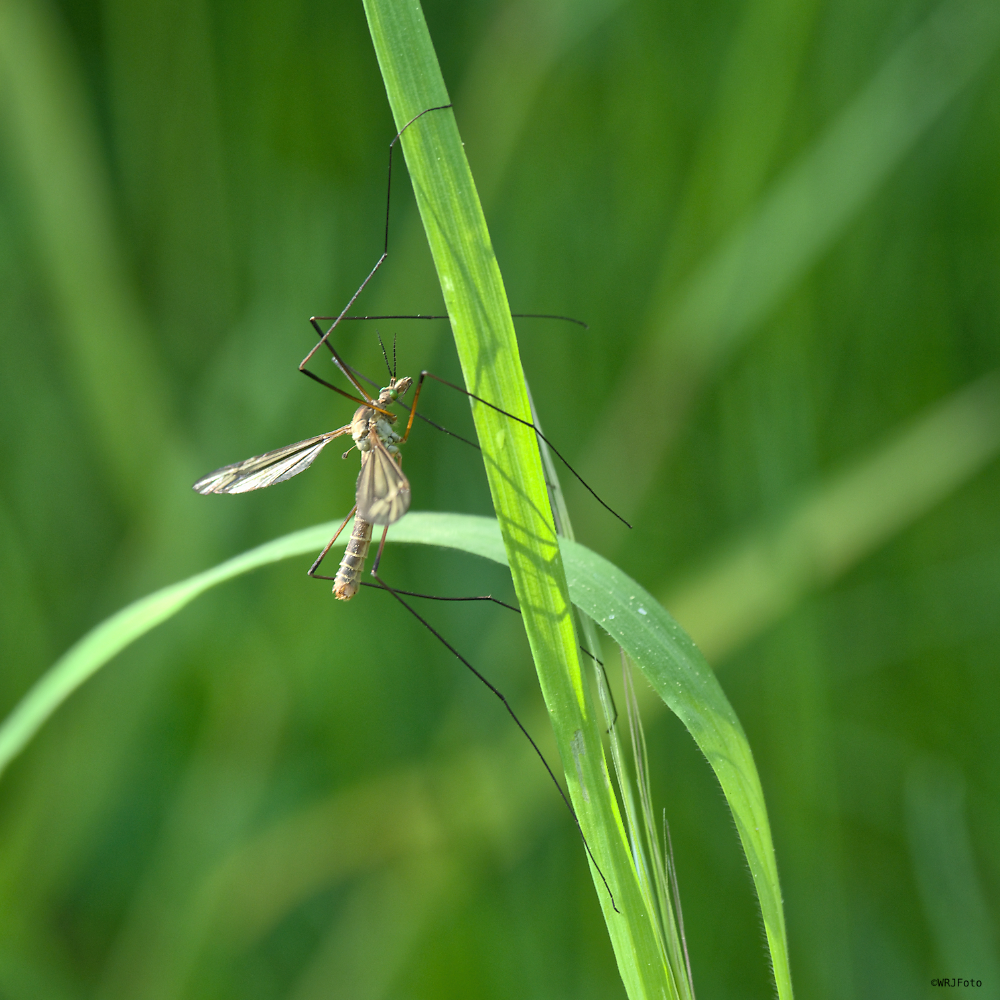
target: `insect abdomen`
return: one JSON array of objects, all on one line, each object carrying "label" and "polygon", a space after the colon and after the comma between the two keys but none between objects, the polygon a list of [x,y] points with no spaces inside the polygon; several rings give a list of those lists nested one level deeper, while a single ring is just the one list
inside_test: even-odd
[{"label": "insect abdomen", "polygon": [[342,600],[349,600],[356,594],[360,586],[359,577],[364,567],[370,544],[372,532],[372,525],[358,514],[354,521],[353,529],[335,578],[333,593],[336,598]]}]

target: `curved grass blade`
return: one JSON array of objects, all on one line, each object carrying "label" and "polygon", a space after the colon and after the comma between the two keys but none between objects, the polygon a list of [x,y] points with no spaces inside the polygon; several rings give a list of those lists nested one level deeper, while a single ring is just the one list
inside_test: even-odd
[{"label": "curved grass blade", "polygon": [[[614,565],[571,539],[560,540],[572,601],[623,647],[662,698],[687,727],[715,771],[732,810],[760,900],[779,996],[791,998],[784,920],[773,848],[760,783],[746,737],[714,674],[688,636],[652,596]],[[284,536],[139,600],[113,615],[81,639],[38,681],[0,727],[0,773],[69,695],[119,652],[213,586],[266,564],[313,552],[324,544],[339,522],[330,522]],[[393,542],[425,544],[456,549],[507,565],[503,540],[496,520],[470,515],[412,512],[395,525],[389,537]]]},{"label": "curved grass blade", "polygon": [[0,726],[0,775],[53,713],[72,693],[123,649],[159,624],[171,617],[203,592],[218,584],[255,568],[293,556],[313,552],[325,545],[331,533],[330,525],[321,525],[291,534],[262,545],[188,579],[161,589],[128,605],[94,628],[70,648],[31,688]]}]

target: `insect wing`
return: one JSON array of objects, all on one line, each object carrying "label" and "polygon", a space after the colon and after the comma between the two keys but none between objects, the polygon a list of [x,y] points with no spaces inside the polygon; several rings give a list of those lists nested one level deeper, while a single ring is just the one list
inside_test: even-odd
[{"label": "insect wing", "polygon": [[358,479],[356,496],[358,515],[373,524],[388,525],[398,520],[409,508],[411,500],[410,486],[408,480],[381,441],[373,432],[370,436],[375,446],[363,456],[361,472]]},{"label": "insect wing", "polygon": [[219,469],[197,481],[192,488],[200,494],[222,493],[237,494],[267,487],[284,481],[300,473],[310,466],[317,456],[330,441],[350,431],[350,424],[338,429]]}]

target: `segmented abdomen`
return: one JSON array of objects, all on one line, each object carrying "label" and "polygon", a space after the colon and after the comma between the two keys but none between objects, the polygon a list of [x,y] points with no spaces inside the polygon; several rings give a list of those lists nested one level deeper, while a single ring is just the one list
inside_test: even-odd
[{"label": "segmented abdomen", "polygon": [[372,532],[372,525],[358,514],[355,518],[352,533],[335,578],[333,593],[336,598],[342,600],[349,600],[356,594],[360,586],[359,579],[368,553]]}]

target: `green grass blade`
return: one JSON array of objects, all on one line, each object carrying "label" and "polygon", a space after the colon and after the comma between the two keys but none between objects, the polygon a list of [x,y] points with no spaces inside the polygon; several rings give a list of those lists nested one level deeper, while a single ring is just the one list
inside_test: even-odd
[{"label": "green grass blade", "polygon": [[159,624],[171,617],[203,592],[220,583],[260,566],[322,548],[336,528],[330,525],[320,525],[272,541],[233,558],[213,568],[155,592],[128,605],[94,628],[69,649],[33,686],[0,727],[0,775],[52,714],[72,693],[123,649]]},{"label": "green grass blade", "polygon": [[927,409],[909,426],[898,431],[888,442],[808,492],[788,515],[730,545],[693,576],[671,587],[661,600],[694,637],[709,660],[716,664],[786,615],[809,592],[828,584],[918,519],[968,481],[1000,452],[1000,373],[991,373]]},{"label": "green grass blade", "polygon": [[[703,383],[726,356],[748,337],[830,247],[927,130],[986,65],[1000,42],[1000,8],[989,0],[944,0],[925,22],[909,35],[850,103],[667,300],[653,321],[657,332],[649,343],[644,340],[624,366],[610,405],[595,426],[606,428],[591,444],[582,471],[600,470],[597,481],[630,480],[636,509],[650,485],[661,456],[670,447]],[[647,460],[636,468],[617,446],[617,401],[628,396],[638,384],[657,384],[664,404],[649,410],[643,423]]]},{"label": "green grass blade", "polygon": [[696,274],[663,325],[657,371],[683,359],[683,371],[704,373],[743,336],[747,335],[832,242],[940,114],[988,61],[1000,40],[1000,16],[995,5],[983,0],[946,0],[890,56],[861,93],[760,202],[753,214],[734,230],[720,248]]},{"label": "green grass blade", "polygon": [[[634,781],[626,765],[608,676],[601,662],[602,651],[593,619],[581,613],[577,620],[583,646],[589,653],[606,725],[608,748],[616,776],[621,809],[632,849],[634,863],[648,911],[653,915],[675,991],[684,1000],[690,1000],[694,995],[690,966],[682,941],[681,930],[670,893],[656,833],[650,834],[651,795],[648,783],[649,765],[643,758],[644,768],[641,772],[635,757]],[[557,531],[563,539],[576,540],[557,469],[548,445],[540,438],[539,446],[551,498]],[[627,697],[629,730],[634,734],[642,725],[634,697]],[[541,424],[529,391],[533,423],[541,430]],[[642,823],[636,805],[636,794],[642,806]]]},{"label": "green grass blade", "polygon": [[[630,997],[675,996],[660,944],[639,886],[603,752],[598,719],[582,676],[571,604],[535,435],[523,426],[480,404],[472,407],[493,501],[528,639],[553,728],[576,815],[601,873],[592,870],[622,977]],[[447,309],[465,382],[472,392],[527,422],[530,408],[504,286],[453,113],[428,113],[402,135],[402,146]],[[420,4],[365,0],[365,10],[396,125],[401,129],[424,110],[450,103]],[[615,903],[602,882],[606,878]]]},{"label": "green grass blade", "polygon": [[730,805],[758,894],[779,997],[792,997],[786,934],[778,875],[763,794],[746,736],[718,682],[698,648],[665,609],[651,595],[611,563],[575,542],[565,541],[563,547],[573,601],[585,613],[602,626],[633,660],[666,704],[684,723],[714,770]]},{"label": "green grass blade", "polygon": [[[16,0],[0,8],[0,90],[5,112],[0,118],[4,143],[21,182],[24,201],[38,244],[38,258],[61,319],[56,328],[70,360],[111,484],[131,503],[144,508],[158,491],[149,489],[149,452],[159,455],[158,467],[185,468],[184,450],[158,360],[151,348],[152,334],[127,279],[116,237],[110,187],[99,147],[96,117],[83,99],[84,87],[75,77],[74,53],[54,11],[43,5]],[[142,426],[147,452],[135,447],[134,427]]]},{"label": "green grass blade", "polygon": [[[652,596],[611,563],[571,539],[560,540],[572,602],[607,631],[625,649],[663,699],[687,727],[715,771],[732,810],[760,900],[779,997],[791,998],[783,913],[775,860],[761,787],[746,737],[717,681],[692,641]],[[276,539],[179,583],[172,585],[133,603],[98,626],[64,655],[34,686],[0,727],[0,772],[71,693],[127,645],[173,615],[210,587],[266,564],[317,551],[340,523],[329,522]],[[501,533],[495,520],[470,515],[412,512],[392,528],[389,538],[396,543],[416,543],[451,548],[508,564]]]}]

